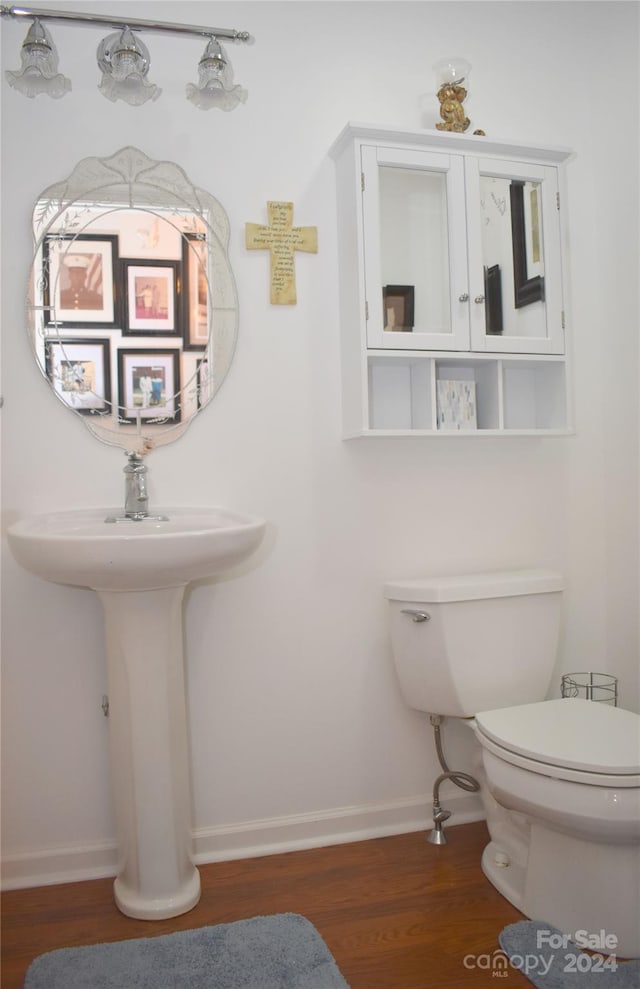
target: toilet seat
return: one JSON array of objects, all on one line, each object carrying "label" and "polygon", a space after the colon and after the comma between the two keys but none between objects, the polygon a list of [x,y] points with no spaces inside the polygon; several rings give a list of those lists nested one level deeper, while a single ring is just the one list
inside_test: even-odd
[{"label": "toilet seat", "polygon": [[478,713],[475,718],[476,733],[482,745],[507,762],[545,776],[607,787],[640,787],[640,716],[625,710],[576,698],[566,698]]}]

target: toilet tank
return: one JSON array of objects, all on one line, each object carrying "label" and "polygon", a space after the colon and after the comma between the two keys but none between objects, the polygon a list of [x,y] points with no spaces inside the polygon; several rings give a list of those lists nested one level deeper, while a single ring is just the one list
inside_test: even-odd
[{"label": "toilet tank", "polygon": [[405,703],[421,712],[459,717],[472,717],[476,712],[544,700],[549,687],[556,658],[560,624],[561,593],[564,583],[561,575],[553,571],[532,569],[389,582],[383,590],[389,602],[393,659]]}]

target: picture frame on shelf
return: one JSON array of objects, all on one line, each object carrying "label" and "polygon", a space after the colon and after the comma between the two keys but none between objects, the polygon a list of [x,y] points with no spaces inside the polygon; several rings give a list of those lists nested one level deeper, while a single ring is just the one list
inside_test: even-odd
[{"label": "picture frame on shelf", "polygon": [[122,330],[124,336],[130,335],[176,336],[181,334],[181,325],[179,301],[181,290],[181,262],[168,260],[154,260],[139,258],[122,260],[124,296],[124,318]]},{"label": "picture frame on shelf", "polygon": [[438,379],[436,383],[437,413],[437,426],[439,430],[449,430],[460,431],[477,429],[476,388],[475,380],[460,380]]},{"label": "picture frame on shelf", "polygon": [[119,322],[117,279],[117,235],[81,235],[51,234],[44,238],[42,249],[43,302],[46,324],[64,327],[82,327],[88,329],[116,328]]},{"label": "picture frame on shelf", "polygon": [[487,335],[498,335],[503,333],[502,284],[501,270],[499,264],[484,267],[485,309],[486,331]]},{"label": "picture frame on shelf", "polygon": [[139,419],[177,422],[181,421],[180,381],[180,352],[179,348],[141,349],[120,349],[118,353],[118,397],[120,421],[136,423]]},{"label": "picture frame on shelf", "polygon": [[105,415],[111,413],[110,360],[110,339],[80,338],[61,338],[57,336],[45,340],[45,367],[47,376],[52,385],[57,396],[69,407],[83,415]]},{"label": "picture frame on shelf", "polygon": [[388,285],[383,287],[383,328],[385,332],[411,332],[414,327],[415,286],[404,285]]},{"label": "picture frame on shelf", "polygon": [[207,270],[208,256],[208,245],[204,234],[183,234],[184,307],[183,334],[183,349],[188,350],[205,350],[209,340],[209,287]]}]

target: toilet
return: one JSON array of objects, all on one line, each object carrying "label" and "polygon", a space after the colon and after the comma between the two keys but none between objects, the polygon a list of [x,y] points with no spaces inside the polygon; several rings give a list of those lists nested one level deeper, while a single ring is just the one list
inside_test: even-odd
[{"label": "toilet", "polygon": [[588,947],[606,937],[606,952],[625,958],[640,957],[640,715],[616,707],[578,698],[546,699],[556,660],[560,626],[563,577],[554,571],[534,569],[388,582],[383,590],[389,602],[393,662],[406,705],[425,713],[464,719],[475,737],[473,773],[478,780],[490,838],[482,857],[482,868],[489,881],[528,918],[550,924]]}]

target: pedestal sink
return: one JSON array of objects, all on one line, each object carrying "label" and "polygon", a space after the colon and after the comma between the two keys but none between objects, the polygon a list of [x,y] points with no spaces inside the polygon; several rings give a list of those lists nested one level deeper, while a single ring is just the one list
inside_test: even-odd
[{"label": "pedestal sink", "polygon": [[169,918],[190,910],[200,899],[200,878],[192,860],[190,773],[184,680],[182,604],[185,587],[194,580],[215,576],[241,563],[258,548],[266,528],[263,520],[217,508],[162,508],[167,519],[107,523],[108,510],[71,511],[31,517],[16,522],[8,529],[8,540],[16,560],[28,571],[53,582],[92,588],[100,595],[105,616],[112,774],[118,841],[118,868],[114,888],[116,904],[125,915],[148,920]]}]

